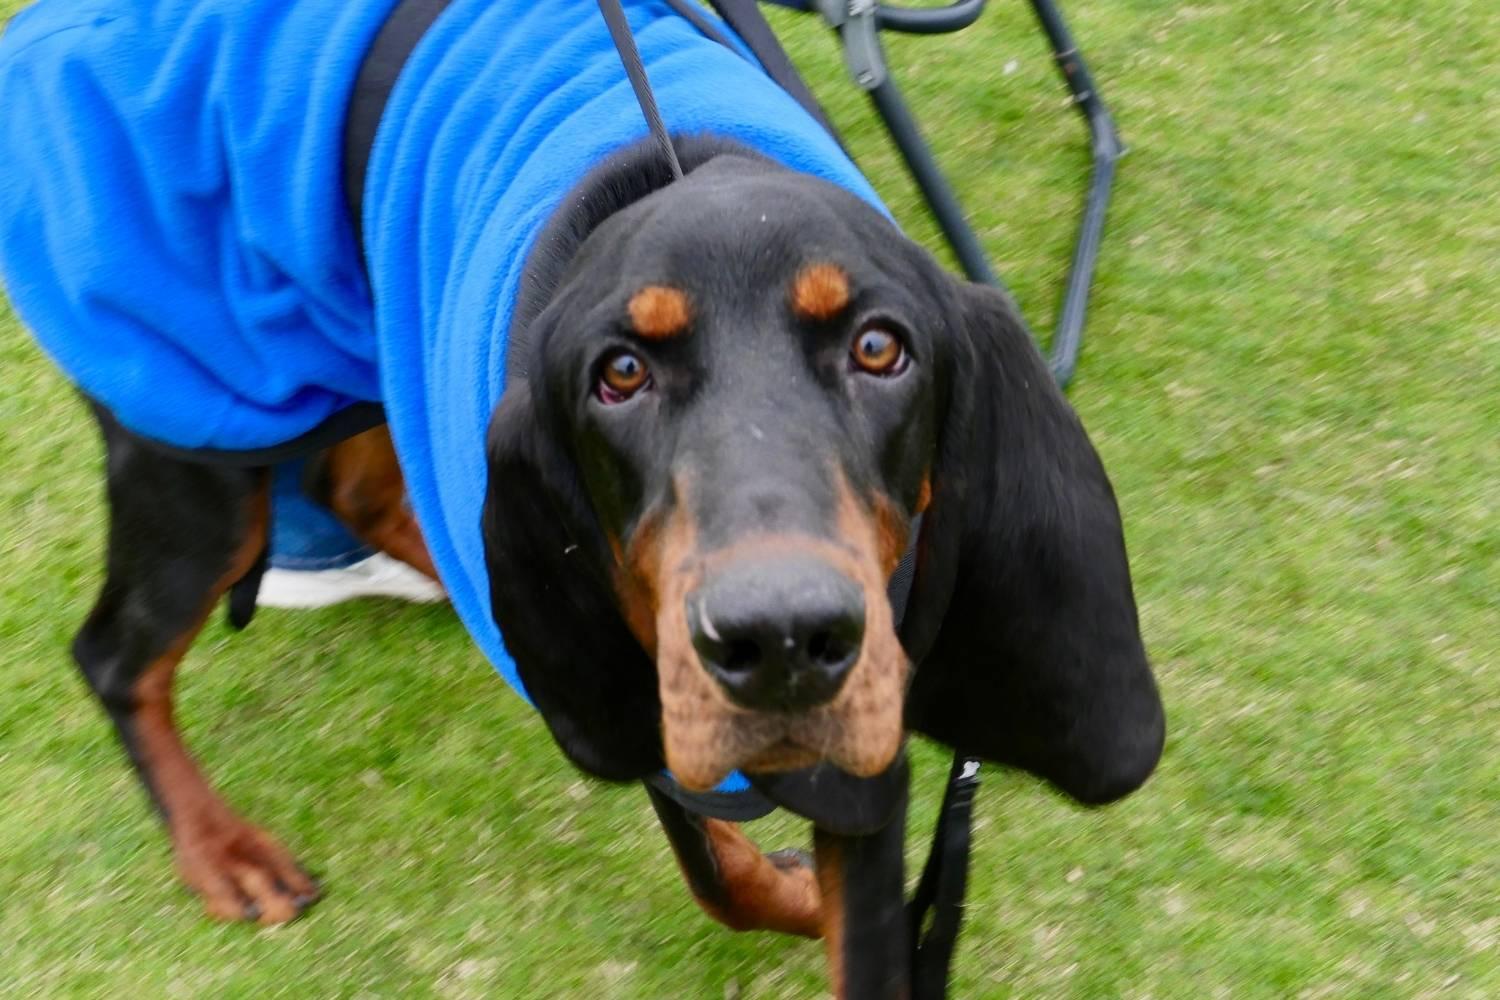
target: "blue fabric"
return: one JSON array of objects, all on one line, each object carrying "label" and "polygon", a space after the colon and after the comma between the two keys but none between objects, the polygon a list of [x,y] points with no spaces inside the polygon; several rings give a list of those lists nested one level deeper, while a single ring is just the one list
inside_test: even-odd
[{"label": "blue fabric", "polygon": [[0,265],[12,300],[45,349],[81,388],[107,405],[128,428],[182,447],[255,448],[289,440],[350,403],[380,397],[368,288],[358,262],[339,184],[344,103],[364,52],[394,1],[280,0],[43,0],[14,17],[0,41]]},{"label": "blue fabric", "polygon": [[[345,105],[359,62],[394,0],[43,0],[17,17],[0,41],[0,144],[10,161],[0,173],[0,266],[21,315],[62,368],[133,430],[180,446],[249,449],[287,441],[354,400],[384,400],[415,513],[455,609],[494,665],[519,692],[523,689],[491,617],[479,522],[485,486],[483,443],[488,419],[505,385],[506,335],[521,271],[534,240],[566,191],[607,155],[644,138],[648,131],[594,0],[454,0],[414,51],[389,100],[370,158],[364,209],[367,286],[340,198],[340,139]],[[878,205],[866,181],[819,124],[754,65],[702,35],[659,0],[626,0],[625,7],[668,128],[736,139],[793,168],[833,181]]]},{"label": "blue fabric", "polygon": [[369,558],[376,551],[356,539],[328,509],[308,498],[301,487],[306,459],[279,464],[272,472],[271,498],[270,567],[298,571],[315,571],[344,568]]}]

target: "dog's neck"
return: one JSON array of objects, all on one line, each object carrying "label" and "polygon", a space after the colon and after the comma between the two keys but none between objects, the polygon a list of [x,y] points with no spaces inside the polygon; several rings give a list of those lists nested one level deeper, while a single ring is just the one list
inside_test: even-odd
[{"label": "dog's neck", "polygon": [[[511,321],[507,381],[525,377],[531,366],[533,346],[530,335],[532,324],[552,299],[566,271],[586,239],[610,217],[671,183],[673,177],[652,140],[644,139],[611,156],[592,170],[565,196],[540,233],[528,256]],[[688,174],[720,156],[729,155],[763,161],[766,157],[739,143],[713,136],[678,137],[674,142],[683,170]]]}]

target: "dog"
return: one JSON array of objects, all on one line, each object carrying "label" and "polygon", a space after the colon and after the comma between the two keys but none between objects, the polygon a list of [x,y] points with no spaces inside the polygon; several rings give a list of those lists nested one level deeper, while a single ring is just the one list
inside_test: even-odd
[{"label": "dog", "polygon": [[[346,119],[395,4],[165,0],[146,10],[114,0],[42,0],[0,38],[0,132],[16,164],[0,180],[0,266],[22,317],[88,399],[104,436],[110,527],[104,588],[74,643],[74,656],[166,823],[179,872],[214,918],[279,923],[299,915],[320,892],[284,845],[224,805],[182,743],[172,717],[174,670],[219,600],[239,627],[250,621],[271,519],[268,466],[306,456],[306,487],[365,541],[442,581],[475,641],[539,710],[565,756],[586,774],[621,782],[669,774],[687,798],[652,793],[695,900],[723,924],[824,938],[840,996],[902,995],[906,944],[899,924],[905,740],[911,731],[1040,776],[1082,803],[1112,802],[1145,782],[1161,752],[1165,721],[1139,631],[1119,512],[1104,468],[1005,295],[952,277],[898,230],[832,138],[741,55],[650,0],[628,9],[686,175],[675,182],[652,147],[592,1],[529,4],[457,0],[426,28],[381,96],[367,162],[345,162]],[[863,828],[814,803],[816,859],[762,854],[735,825],[680,803],[750,783],[785,805],[845,787],[880,816]],[[910,547],[916,570],[899,626],[887,585]]]}]

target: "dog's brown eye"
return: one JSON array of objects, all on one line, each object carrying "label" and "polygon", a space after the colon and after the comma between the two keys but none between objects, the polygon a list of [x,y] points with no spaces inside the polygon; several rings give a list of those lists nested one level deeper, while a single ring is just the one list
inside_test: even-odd
[{"label": "dog's brown eye", "polygon": [[618,351],[606,359],[599,377],[598,393],[601,400],[607,403],[616,403],[625,401],[645,386],[651,377],[644,363],[638,356],[627,351]]},{"label": "dog's brown eye", "polygon": [[874,375],[892,375],[904,370],[908,358],[902,340],[894,334],[880,327],[869,327],[858,333],[851,346],[851,358],[859,369]]}]

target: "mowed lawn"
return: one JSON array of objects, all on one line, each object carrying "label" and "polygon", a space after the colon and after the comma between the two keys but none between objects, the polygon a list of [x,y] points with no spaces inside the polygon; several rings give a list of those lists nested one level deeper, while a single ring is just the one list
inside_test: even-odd
[{"label": "mowed lawn", "polygon": [[[1500,7],[1489,1],[1072,0],[1068,13],[1132,151],[1122,162],[1079,376],[1071,393],[1111,471],[1125,517],[1144,629],[1169,711],[1169,743],[1156,778],[1121,806],[1085,813],[1026,777],[989,770],[979,802],[974,870],[954,997],[1500,997],[1500,157]],[[210,924],[173,877],[166,842],[66,651],[100,581],[103,517],[98,443],[81,407],[6,306],[0,310],[0,993],[24,997],[804,997],[824,990],[821,948],[810,941],[723,932],[691,904],[641,791],[586,781],[566,766],[538,718],[502,686],[447,610],[373,602],[315,613],[263,612],[243,636],[216,619],[191,652],[179,691],[185,732],[233,804],[283,837],[326,882],[328,897],[303,920],[275,931]],[[997,1],[977,26],[958,37],[893,42],[892,57],[993,258],[1043,335],[1059,292],[1087,161],[1082,133],[1025,4]],[[818,26],[778,17],[877,184],[912,232],[932,240],[919,203]],[[912,855],[924,847],[944,767],[939,749],[918,748]],[[806,841],[806,830],[784,817],[754,825],[768,848]]]}]

